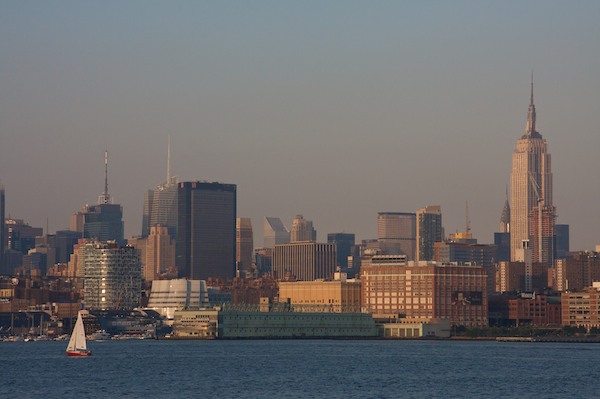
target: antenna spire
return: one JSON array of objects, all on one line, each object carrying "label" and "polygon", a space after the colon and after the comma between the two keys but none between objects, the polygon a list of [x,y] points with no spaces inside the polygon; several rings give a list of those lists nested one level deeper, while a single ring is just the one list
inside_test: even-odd
[{"label": "antenna spire", "polygon": [[104,154],[105,172],[105,177],[104,192],[100,195],[98,200],[99,204],[107,204],[111,203],[111,197],[108,190],[108,150],[106,149]]},{"label": "antenna spire", "polygon": [[541,137],[536,130],[536,112],[534,103],[533,80],[533,69],[531,72],[530,106],[529,104],[528,116],[525,131],[525,136],[530,137],[534,136]]},{"label": "antenna spire", "polygon": [[171,164],[171,137],[169,134],[168,139],[168,149],[167,168],[167,179],[166,181],[167,185],[170,185],[171,177],[171,170],[170,172]]}]

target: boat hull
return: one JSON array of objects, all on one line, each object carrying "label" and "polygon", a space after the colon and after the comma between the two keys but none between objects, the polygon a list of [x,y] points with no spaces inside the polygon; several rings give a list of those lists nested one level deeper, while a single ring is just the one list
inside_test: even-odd
[{"label": "boat hull", "polygon": [[68,351],[66,352],[69,357],[82,357],[91,356],[93,352],[85,350],[87,351]]}]

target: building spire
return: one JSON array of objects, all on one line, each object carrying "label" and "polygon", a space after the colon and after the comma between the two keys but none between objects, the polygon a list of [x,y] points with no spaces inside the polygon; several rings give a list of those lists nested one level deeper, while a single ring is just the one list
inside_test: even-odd
[{"label": "building spire", "polygon": [[529,106],[528,115],[525,131],[525,136],[530,137],[536,136],[538,133],[536,130],[536,111],[534,103],[533,79],[533,69],[531,72],[531,83],[530,102]]},{"label": "building spire", "polygon": [[105,171],[105,177],[104,192],[99,196],[98,203],[101,204],[108,204],[112,202],[111,197],[108,190],[108,152],[106,148],[104,155]]},{"label": "building spire", "polygon": [[510,232],[510,207],[508,195],[508,187],[506,187],[505,202],[504,207],[502,211],[500,222],[500,231],[504,233],[509,232]]},{"label": "building spire", "polygon": [[168,149],[167,168],[167,175],[166,184],[169,185],[171,180],[171,173],[170,169],[171,165],[171,145],[170,134],[168,137]]}]

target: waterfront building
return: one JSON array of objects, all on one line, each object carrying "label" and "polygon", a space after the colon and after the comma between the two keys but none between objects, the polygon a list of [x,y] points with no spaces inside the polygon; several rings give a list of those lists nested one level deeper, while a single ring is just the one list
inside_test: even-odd
[{"label": "waterfront building", "polygon": [[416,260],[421,261],[430,261],[434,259],[434,243],[443,241],[443,236],[442,221],[441,206],[435,205],[419,209],[416,214]]},{"label": "waterfront building", "polygon": [[236,248],[236,185],[232,184],[212,183],[196,181],[197,182],[180,182],[178,186],[178,217],[177,240],[177,265],[179,272],[179,277],[195,280],[206,280],[210,277],[215,278],[230,279],[235,276]]},{"label": "waterfront building", "polygon": [[292,222],[290,233],[290,243],[300,242],[307,241],[316,241],[316,231],[313,226],[313,222],[308,220],[304,219],[303,215],[297,215]]},{"label": "waterfront building", "polygon": [[337,257],[336,262],[343,272],[348,268],[348,257],[351,256],[351,250],[355,243],[355,235],[351,233],[328,233],[327,238],[327,242],[335,244],[336,246]]},{"label": "waterfront building", "polygon": [[493,292],[494,288],[494,267],[497,249],[494,245],[482,244],[478,244],[475,239],[473,243],[457,242],[447,241],[434,243],[434,260],[441,263],[459,262],[464,264],[467,263],[484,267],[488,276],[488,292]]},{"label": "waterfront building", "polygon": [[250,218],[236,218],[236,255],[237,269],[240,273],[240,276],[244,277],[248,274],[251,274],[253,270],[253,253],[254,249],[253,240],[253,232],[251,220]]},{"label": "waterfront building", "polygon": [[[510,180],[510,205],[511,261],[525,261],[523,242],[529,240],[531,232],[530,223],[530,214],[534,208],[550,207],[553,211],[548,212],[548,217],[554,217],[553,209],[551,160],[546,141],[536,129],[536,112],[533,94],[533,78],[531,84],[531,94],[525,133],[517,142],[512,157],[512,168]],[[541,229],[536,234],[543,233]]]},{"label": "waterfront building", "polygon": [[416,247],[416,213],[394,212],[379,212],[377,220],[377,239],[383,251],[388,254],[403,254],[407,256],[408,260],[414,260]]},{"label": "waterfront building", "polygon": [[312,281],[316,279],[331,279],[335,270],[336,262],[336,248],[335,244],[327,243],[317,243],[308,241],[287,244],[275,245],[273,251],[272,267],[275,278],[282,280]]},{"label": "waterfront building", "polygon": [[392,322],[386,323],[382,323],[381,327],[383,331],[383,337],[386,339],[400,339],[429,338],[449,338],[451,334],[450,321],[449,319],[436,318],[429,319],[415,318],[397,318]]},{"label": "waterfront building", "polygon": [[591,286],[595,282],[600,282],[600,255],[596,252],[580,252],[573,254],[570,258],[557,259],[554,263],[554,280],[552,285],[553,289],[560,292],[565,291],[577,291]]},{"label": "waterfront building", "polygon": [[487,302],[488,297],[487,284],[487,273],[483,267],[455,263],[445,264],[434,262],[426,262],[406,261],[403,257],[375,256],[370,259],[370,265],[361,265],[361,275],[363,298],[363,306],[367,307],[377,318],[402,315],[409,318],[440,318],[449,319],[451,326],[484,327],[488,325]]},{"label": "waterfront building", "polygon": [[87,309],[132,309],[140,305],[141,289],[141,263],[138,249],[129,246],[120,247],[114,242],[101,243],[97,242],[91,242],[83,245],[84,267],[84,293],[85,305]]},{"label": "waterfront building", "polygon": [[285,304],[271,304],[266,300],[260,304],[250,305],[225,305],[217,309],[176,311],[173,327],[174,336],[178,338],[206,339],[273,338],[374,338],[378,336],[378,329],[371,315],[367,313],[342,313],[330,312],[320,313],[301,311],[297,311]]},{"label": "waterfront building", "polygon": [[592,328],[596,329],[600,329],[600,283],[594,283],[594,285],[583,290],[575,292],[562,292],[561,297],[562,321],[563,326],[580,327],[586,328],[589,332]]},{"label": "waterfront building", "polygon": [[206,282],[201,280],[172,279],[174,280],[153,280],[148,307],[158,312],[162,316],[172,320],[177,310],[190,309],[198,309],[209,305],[208,291]]},{"label": "waterfront building", "polygon": [[560,297],[549,297],[545,295],[536,295],[534,294],[529,297],[513,299],[508,299],[509,313],[509,320],[517,327],[525,325],[544,327],[559,327],[561,324],[561,306]]},{"label": "waterfront building", "polygon": [[293,305],[307,305],[303,307],[308,311],[326,312],[331,311],[337,312],[360,311],[361,305],[361,284],[360,280],[348,280],[343,278],[332,281],[325,281],[321,280],[313,281],[279,282],[279,302],[287,302]]},{"label": "waterfront building", "polygon": [[281,244],[290,244],[290,233],[287,229],[279,217],[265,217],[263,225],[264,245],[265,248],[272,248],[276,245]]}]

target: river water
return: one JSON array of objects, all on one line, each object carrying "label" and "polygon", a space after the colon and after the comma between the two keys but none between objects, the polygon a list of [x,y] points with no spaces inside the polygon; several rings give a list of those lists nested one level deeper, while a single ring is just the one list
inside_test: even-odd
[{"label": "river water", "polygon": [[501,343],[493,341],[410,341],[354,340],[246,340],[224,341],[169,341],[141,340],[97,342],[89,343],[94,355],[88,358],[68,358],[65,353],[66,342],[38,342],[0,343],[0,398],[206,398],[500,398],[562,398],[567,397],[600,398],[600,344],[550,343]]}]

